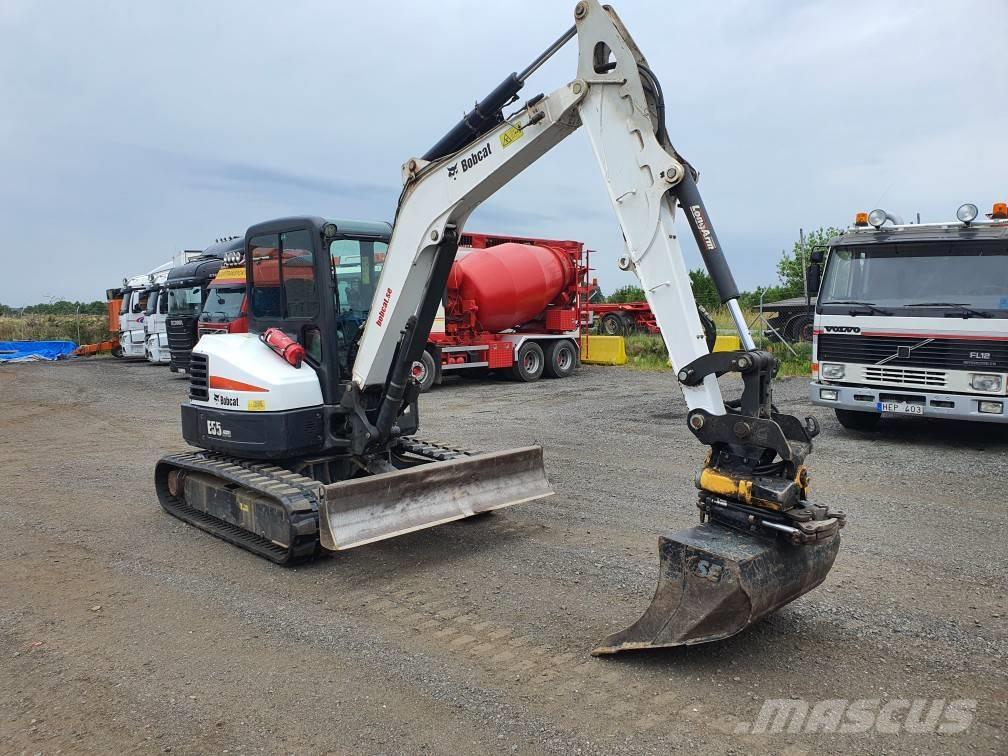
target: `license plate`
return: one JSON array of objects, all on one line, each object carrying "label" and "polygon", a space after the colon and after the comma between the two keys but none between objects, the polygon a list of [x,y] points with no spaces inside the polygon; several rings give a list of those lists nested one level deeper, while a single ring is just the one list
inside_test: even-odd
[{"label": "license plate", "polygon": [[924,405],[918,404],[899,402],[876,402],[876,409],[880,412],[900,413],[918,415],[923,415]]}]

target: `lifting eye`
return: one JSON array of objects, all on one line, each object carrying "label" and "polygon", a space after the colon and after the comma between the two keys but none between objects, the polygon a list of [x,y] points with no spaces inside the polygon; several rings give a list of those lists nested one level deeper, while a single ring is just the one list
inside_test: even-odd
[{"label": "lifting eye", "polygon": [[593,66],[595,73],[602,74],[611,72],[617,66],[617,62],[613,57],[610,47],[604,42],[600,40],[595,46],[593,53]]}]

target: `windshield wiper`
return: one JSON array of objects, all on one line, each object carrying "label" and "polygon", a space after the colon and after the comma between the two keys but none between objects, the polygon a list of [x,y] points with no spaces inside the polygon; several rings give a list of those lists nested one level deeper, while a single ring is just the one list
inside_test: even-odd
[{"label": "windshield wiper", "polygon": [[[832,301],[826,301],[821,304],[827,305],[842,304],[858,305],[868,308],[868,314],[873,313],[890,316],[893,312],[878,307],[873,303],[854,300],[836,300]],[[860,313],[852,309],[848,313],[853,316]]]},{"label": "windshield wiper", "polygon": [[[967,318],[971,316],[983,317],[987,318],[991,317],[991,313],[979,310],[962,303],[938,302],[924,302],[922,303],[912,303],[903,306],[908,307],[941,307],[956,308],[961,311],[962,317]],[[946,316],[953,316],[947,313]]]}]

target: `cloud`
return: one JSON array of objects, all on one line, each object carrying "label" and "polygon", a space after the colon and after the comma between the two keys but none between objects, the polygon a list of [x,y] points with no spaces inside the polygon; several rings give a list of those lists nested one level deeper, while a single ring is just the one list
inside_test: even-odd
[{"label": "cloud", "polygon": [[[150,269],[183,248],[196,248],[267,218],[295,214],[391,220],[400,188],[400,165],[427,148],[510,71],[520,70],[569,24],[573,2],[513,1],[505,14],[463,2],[376,4],[228,2],[61,4],[8,0],[0,6],[0,219],[5,237],[0,302],[27,305],[48,294],[91,300],[124,276]],[[776,259],[802,228],[846,224],[856,211],[881,203],[909,218],[946,219],[963,200],[985,205],[1006,195],[997,147],[1008,130],[1008,78],[999,74],[1008,7],[998,2],[883,4],[863,0],[799,3],[780,1],[665,5],[627,0],[616,7],[664,85],[671,139],[701,172],[701,192],[742,287],[774,282]],[[632,280],[614,265],[622,250],[621,234],[584,134],[576,134],[477,209],[470,226],[492,232],[579,239],[598,252],[593,261],[606,290]],[[570,45],[531,79],[522,97],[559,87],[573,76],[576,50]],[[701,265],[684,226],[688,264]]]}]

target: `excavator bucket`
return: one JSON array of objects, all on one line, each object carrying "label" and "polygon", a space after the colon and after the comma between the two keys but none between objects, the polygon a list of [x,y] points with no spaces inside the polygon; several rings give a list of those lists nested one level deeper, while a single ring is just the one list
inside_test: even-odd
[{"label": "excavator bucket", "polygon": [[627,629],[606,637],[592,653],[597,656],[632,650],[698,644],[727,638],[741,631],[765,615],[813,589],[823,581],[834,563],[839,547],[839,535],[813,545],[793,545],[775,537],[744,533],[715,523],[706,524],[661,536],[659,541],[660,567],[658,585],[652,602],[640,619]]},{"label": "excavator bucket", "polygon": [[550,496],[554,493],[546,477],[541,447],[536,446],[497,452],[492,452],[418,465],[414,467],[326,485],[325,496],[319,512],[319,535],[322,546],[330,550],[344,550],[475,515]]}]

